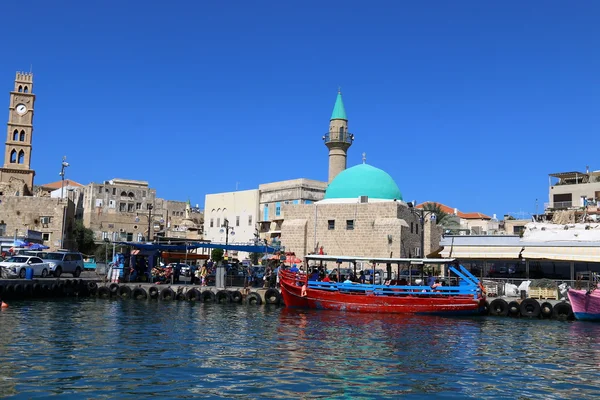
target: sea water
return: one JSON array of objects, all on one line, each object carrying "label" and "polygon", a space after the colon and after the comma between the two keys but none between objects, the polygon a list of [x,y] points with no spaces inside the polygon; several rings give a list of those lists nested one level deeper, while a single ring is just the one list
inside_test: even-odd
[{"label": "sea water", "polygon": [[513,399],[518,398],[579,399],[596,397],[600,391],[600,324],[486,317],[454,318],[401,315],[377,315],[327,311],[293,310],[277,307],[124,300],[67,299],[63,300],[11,302],[9,309],[0,310],[0,396],[4,398],[199,398],[283,398],[436,398]]}]

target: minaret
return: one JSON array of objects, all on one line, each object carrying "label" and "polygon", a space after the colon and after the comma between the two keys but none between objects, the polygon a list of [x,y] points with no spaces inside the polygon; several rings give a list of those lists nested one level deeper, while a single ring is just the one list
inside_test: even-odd
[{"label": "minaret", "polygon": [[331,183],[336,176],[342,171],[346,169],[347,152],[353,141],[355,135],[348,133],[348,122],[345,109],[343,104],[341,90],[339,90],[331,117],[329,131],[323,138],[325,143],[329,150],[329,175],[328,182]]}]

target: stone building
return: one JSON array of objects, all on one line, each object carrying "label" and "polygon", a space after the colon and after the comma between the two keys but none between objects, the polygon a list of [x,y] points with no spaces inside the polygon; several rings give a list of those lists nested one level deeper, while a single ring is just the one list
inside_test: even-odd
[{"label": "stone building", "polygon": [[403,200],[401,193],[393,179],[384,171],[364,163],[343,171],[330,183],[325,193],[324,199],[313,204],[283,204],[285,219],[282,225],[281,241],[287,251],[291,251],[300,256],[307,254],[322,252],[326,254],[344,256],[383,257],[422,257],[422,240],[424,244],[425,255],[437,249],[442,230],[427,220],[424,231],[420,222],[419,211],[409,207]]},{"label": "stone building", "polygon": [[258,222],[259,235],[261,239],[266,239],[270,242],[274,240],[278,241],[281,235],[281,227],[284,220],[284,215],[282,206],[286,204],[310,204],[323,199],[327,187],[327,183],[319,181],[302,178],[264,184],[259,185],[259,206],[260,218]]}]

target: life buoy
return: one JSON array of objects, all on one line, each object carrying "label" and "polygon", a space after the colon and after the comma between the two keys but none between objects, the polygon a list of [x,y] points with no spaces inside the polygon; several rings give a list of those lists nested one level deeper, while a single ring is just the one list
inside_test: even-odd
[{"label": "life buoy", "polygon": [[108,298],[111,296],[111,292],[109,288],[105,286],[100,286],[102,287],[99,287],[97,292],[99,298],[107,299]]},{"label": "life buoy", "polygon": [[259,294],[255,292],[251,292],[253,293],[248,294],[247,299],[247,303],[250,305],[260,305],[262,304],[262,300]]},{"label": "life buoy", "polygon": [[512,302],[508,303],[508,314],[512,317],[519,317],[520,315],[520,304],[516,301],[510,301]]},{"label": "life buoy", "polygon": [[562,302],[555,305],[554,304],[553,310],[553,314],[552,314],[555,319],[564,321],[566,320],[570,320],[574,319],[574,314],[573,314],[571,305],[567,303],[563,302]]},{"label": "life buoy", "polygon": [[157,299],[159,295],[159,289],[155,286],[151,286],[148,291],[150,299]]},{"label": "life buoy", "polygon": [[160,295],[160,299],[163,300],[168,301],[172,300],[176,298],[176,295],[174,291],[170,288],[165,288],[161,290]]},{"label": "life buoy", "polygon": [[146,300],[148,296],[148,295],[145,289],[141,287],[138,287],[134,288],[132,293],[132,297],[137,300]]},{"label": "life buoy", "polygon": [[224,290],[221,290],[216,293],[216,302],[219,303],[230,303],[231,301],[231,297],[228,291]]},{"label": "life buoy", "polygon": [[541,310],[541,316],[544,318],[548,319],[552,317],[553,312],[553,308],[552,304],[548,302],[545,302],[540,305]]},{"label": "life buoy", "polygon": [[216,299],[216,297],[214,293],[210,290],[206,290],[201,293],[201,295],[202,301],[205,303],[214,303]]},{"label": "life buoy", "polygon": [[520,307],[520,312],[523,317],[534,318],[538,318],[541,313],[541,309],[540,305],[536,300],[531,298],[527,298],[521,302]]},{"label": "life buoy", "polygon": [[271,288],[266,291],[264,295],[265,300],[266,304],[270,304],[275,305],[279,304],[280,300],[280,293],[275,289]]},{"label": "life buoy", "polygon": [[243,299],[243,296],[241,292],[237,290],[235,291],[231,291],[230,293],[232,302],[235,303],[241,303]]},{"label": "life buoy", "polygon": [[185,299],[188,301],[192,301],[192,302],[196,301],[200,301],[202,300],[200,294],[200,292],[196,289],[195,288],[188,290],[185,294]]}]

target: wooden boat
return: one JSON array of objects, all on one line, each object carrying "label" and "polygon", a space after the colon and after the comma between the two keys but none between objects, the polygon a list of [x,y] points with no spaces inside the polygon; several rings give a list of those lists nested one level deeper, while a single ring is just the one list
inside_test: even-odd
[{"label": "wooden boat", "polygon": [[[451,286],[441,286],[434,288],[422,285],[381,285],[311,281],[306,274],[293,272],[286,270],[279,270],[281,290],[286,307],[339,310],[374,313],[400,313],[454,315],[477,314],[483,311],[485,307],[485,296],[482,286],[477,278],[462,266],[456,267],[452,266],[448,268],[459,278],[459,285]],[[355,262],[368,260],[375,265],[377,262],[390,263],[414,262],[414,259],[371,259],[352,257],[343,257],[343,261]],[[447,262],[453,260],[422,260],[426,263],[436,263]],[[327,258],[322,256],[307,256],[307,259],[317,260]],[[329,256],[328,259],[333,259],[341,262],[339,258]]]},{"label": "wooden boat", "polygon": [[600,321],[600,290],[585,290],[569,289],[567,293],[574,315],[577,320]]}]

